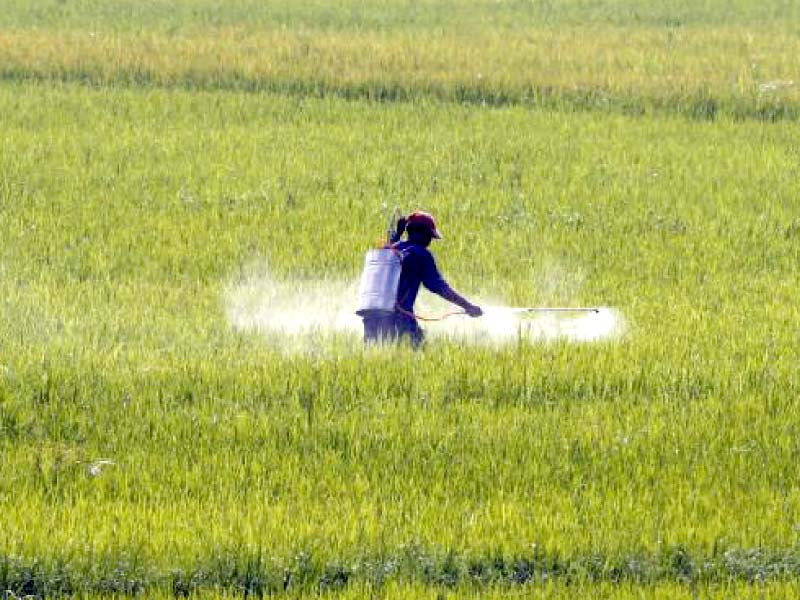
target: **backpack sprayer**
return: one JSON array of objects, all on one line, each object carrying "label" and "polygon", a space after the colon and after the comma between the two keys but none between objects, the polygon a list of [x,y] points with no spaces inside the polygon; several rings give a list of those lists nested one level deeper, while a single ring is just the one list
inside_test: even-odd
[{"label": "backpack sprayer", "polygon": [[[377,316],[394,314],[397,310],[397,296],[402,265],[402,255],[391,246],[401,238],[405,228],[405,220],[401,218],[399,210],[396,206],[388,219],[385,242],[381,241],[380,247],[368,250],[365,257],[365,262],[360,281],[356,314],[363,316],[372,315]],[[508,309],[513,314],[539,313],[600,313],[600,309],[595,307],[516,307]],[[441,320],[450,316],[467,314],[462,310],[454,310],[435,317],[415,315],[419,319],[426,321],[434,321]]]},{"label": "backpack sprayer", "polygon": [[428,316],[406,312],[398,306],[397,300],[403,255],[392,246],[399,241],[405,231],[406,219],[402,217],[399,210],[396,206],[387,219],[386,239],[379,242],[379,247],[367,250],[364,267],[360,281],[356,314],[363,317],[372,316],[388,316],[399,312],[413,318],[424,321],[439,321],[454,314],[467,314],[461,309],[446,312],[440,315]]},{"label": "backpack sprayer", "polygon": [[397,303],[397,296],[402,265],[402,255],[391,246],[402,236],[404,229],[404,221],[398,220],[399,210],[396,206],[388,218],[385,242],[381,242],[379,247],[368,250],[365,257],[365,262],[360,281],[356,314],[363,316],[371,315],[378,316],[395,314]]}]

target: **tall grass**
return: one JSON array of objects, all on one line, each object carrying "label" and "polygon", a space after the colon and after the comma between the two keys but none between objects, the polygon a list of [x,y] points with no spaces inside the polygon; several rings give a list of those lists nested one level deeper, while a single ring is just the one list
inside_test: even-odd
[{"label": "tall grass", "polygon": [[253,29],[281,28],[338,31],[370,30],[383,31],[407,30],[420,32],[428,30],[483,31],[489,29],[522,30],[541,25],[558,27],[591,24],[620,26],[653,27],[740,25],[750,27],[765,25],[791,30],[799,15],[797,4],[784,0],[707,0],[701,3],[684,0],[673,0],[656,4],[642,0],[599,0],[591,3],[578,0],[560,0],[556,2],[473,0],[345,0],[333,3],[322,0],[309,0],[299,3],[288,0],[230,0],[222,4],[213,0],[76,0],[71,2],[6,0],[0,18],[0,27],[45,28],[55,30],[100,29],[118,31],[150,31],[171,33],[188,29],[213,30],[220,27],[241,26]]},{"label": "tall grass", "polygon": [[[233,593],[293,593],[387,585],[402,587],[540,585],[543,579],[685,587],[796,579],[798,492],[793,476],[798,439],[793,417],[797,389],[796,172],[794,127],[724,121],[702,124],[674,118],[643,119],[424,103],[390,105],[214,92],[6,84],[0,88],[2,237],[0,401],[0,583],[19,594],[116,593],[226,589]],[[280,338],[235,332],[225,320],[225,289],[255,263],[286,279],[356,277],[362,254],[383,226],[382,201],[434,210],[449,234],[436,253],[453,284],[479,298],[499,298],[511,303],[604,303],[623,310],[630,332],[620,341],[586,345],[520,342],[500,349],[441,342],[418,354],[402,348],[373,353],[342,337],[314,352],[285,354]]]},{"label": "tall grass", "polygon": [[[7,0],[0,15],[0,591],[20,596],[245,595],[380,597],[786,597],[796,593],[799,569],[800,488],[797,484],[798,217],[796,6],[781,2],[544,2],[278,2],[182,0],[31,2]],[[503,345],[434,340],[420,353],[404,347],[365,350],[353,335],[318,332],[301,343],[273,332],[238,330],[229,321],[228,292],[262,274],[260,286],[346,288],[384,227],[385,205],[434,211],[447,235],[433,250],[451,284],[482,303],[609,305],[627,322],[625,336],[596,343],[514,341]]]},{"label": "tall grass", "polygon": [[467,34],[446,31],[426,32],[337,32],[285,30],[251,31],[240,28],[182,33],[176,35],[90,31],[9,30],[0,34],[0,79],[80,82],[88,84],[278,92],[304,96],[333,96],[387,101],[426,98],[491,105],[520,104],[537,107],[611,111],[637,115],[653,112],[674,112],[695,118],[712,119],[722,115],[773,120],[797,118],[800,87],[795,58],[800,52],[800,38],[793,32],[761,27],[682,28],[584,27],[563,28],[537,27],[522,31],[484,30]]},{"label": "tall grass", "polygon": [[203,0],[133,2],[129,0],[33,3],[8,0],[0,19],[0,79],[80,82],[92,85],[154,86],[290,93],[299,96],[333,96],[387,101],[426,98],[490,105],[522,104],[532,106],[640,114],[663,111],[708,120],[721,115],[768,120],[796,119],[798,114],[798,33],[791,25],[799,16],[795,5],[780,0],[658,4],[629,0],[605,0],[601,2],[405,2],[260,2],[237,0],[221,5]]}]

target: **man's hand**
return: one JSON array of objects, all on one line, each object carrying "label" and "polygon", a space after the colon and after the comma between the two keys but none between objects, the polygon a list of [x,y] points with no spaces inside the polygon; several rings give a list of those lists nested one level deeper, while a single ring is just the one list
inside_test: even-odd
[{"label": "man's hand", "polygon": [[479,317],[483,315],[483,310],[477,305],[470,304],[466,306],[465,305],[464,309],[467,315],[474,318]]}]

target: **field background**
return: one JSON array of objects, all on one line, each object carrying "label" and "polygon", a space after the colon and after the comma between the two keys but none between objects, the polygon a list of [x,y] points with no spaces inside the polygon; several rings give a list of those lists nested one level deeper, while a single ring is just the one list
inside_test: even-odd
[{"label": "field background", "polygon": [[[19,595],[201,594],[374,597],[786,597],[796,594],[800,571],[800,422],[797,412],[800,113],[800,8],[789,1],[623,2],[464,2],[46,1],[4,0],[0,18],[0,589]],[[232,327],[227,308],[230,289],[252,280],[347,287],[384,224],[382,203],[434,211],[447,235],[434,252],[453,286],[481,302],[607,305],[625,315],[625,336],[592,344],[518,341],[498,347],[437,340],[419,354],[402,347],[369,352],[345,334],[305,342]]]}]

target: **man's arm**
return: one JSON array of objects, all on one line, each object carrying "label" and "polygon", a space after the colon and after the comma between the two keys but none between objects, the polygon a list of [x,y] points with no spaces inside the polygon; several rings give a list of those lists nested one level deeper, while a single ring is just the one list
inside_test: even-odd
[{"label": "man's arm", "polygon": [[442,298],[459,306],[464,309],[467,314],[472,317],[480,317],[483,313],[482,309],[478,306],[473,304],[449,287],[449,285],[445,285],[438,293]]},{"label": "man's arm", "polygon": [[467,314],[472,317],[480,317],[483,313],[482,309],[478,306],[471,303],[465,298],[453,290],[440,274],[431,253],[427,253],[422,284],[430,291],[437,294],[446,300],[455,304],[464,309]]}]

